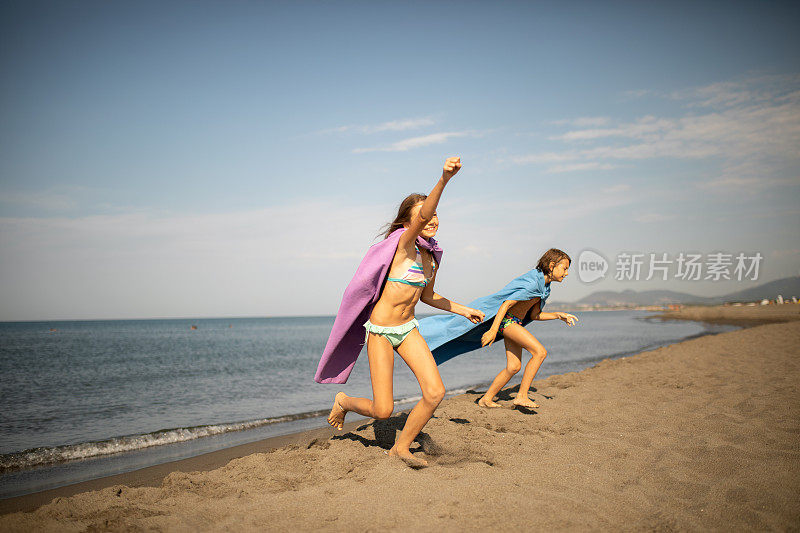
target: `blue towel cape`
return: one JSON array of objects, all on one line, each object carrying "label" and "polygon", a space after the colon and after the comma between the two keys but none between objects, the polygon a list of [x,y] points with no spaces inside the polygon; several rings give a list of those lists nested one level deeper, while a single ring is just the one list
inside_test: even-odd
[{"label": "blue towel cape", "polygon": [[[479,324],[474,324],[461,315],[438,315],[421,319],[419,323],[419,330],[431,350],[437,365],[442,363],[458,355],[481,348],[481,337],[491,326],[493,320],[503,302],[507,300],[523,301],[535,298],[540,298],[540,311],[544,306],[546,300],[550,294],[550,284],[545,284],[544,276],[542,272],[534,268],[510,282],[498,292],[472,301],[467,305],[485,313],[485,320]],[[523,326],[531,322],[530,312],[523,320]],[[502,339],[502,331],[497,335],[497,340]]]}]

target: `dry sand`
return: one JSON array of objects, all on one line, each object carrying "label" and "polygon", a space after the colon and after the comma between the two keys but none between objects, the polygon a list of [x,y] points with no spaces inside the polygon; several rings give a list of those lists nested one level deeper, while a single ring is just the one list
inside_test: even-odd
[{"label": "dry sand", "polygon": [[[349,431],[325,430],[293,437],[295,443],[267,453],[250,454],[211,471],[169,473],[157,487],[116,486],[56,499],[32,512],[0,516],[0,531],[167,530],[428,530],[544,529],[663,530],[800,529],[800,322],[770,324],[688,341],[627,358],[602,362],[590,369],[536,381],[534,397],[542,407],[534,412],[511,410],[509,390],[501,394],[502,409],[486,410],[475,405],[476,392],[445,401],[425,430],[442,448],[441,455],[425,455],[432,465],[418,472],[385,455],[402,424],[403,414],[385,421],[354,424]],[[738,319],[757,321],[764,308],[734,308]],[[800,319],[800,306],[785,306],[783,320]]]}]

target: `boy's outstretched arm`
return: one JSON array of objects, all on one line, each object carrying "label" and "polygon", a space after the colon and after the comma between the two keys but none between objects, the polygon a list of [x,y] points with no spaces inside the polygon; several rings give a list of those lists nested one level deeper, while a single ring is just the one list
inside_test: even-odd
[{"label": "boy's outstretched arm", "polygon": [[578,322],[578,318],[574,315],[562,312],[544,313],[540,311],[540,303],[537,303],[531,310],[531,319],[541,321],[558,319],[564,321],[567,325],[572,326]]}]

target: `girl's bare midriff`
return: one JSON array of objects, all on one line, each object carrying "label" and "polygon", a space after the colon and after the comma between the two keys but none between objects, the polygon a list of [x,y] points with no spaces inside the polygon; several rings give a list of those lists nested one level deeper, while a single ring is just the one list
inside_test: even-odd
[{"label": "girl's bare midriff", "polygon": [[373,324],[381,326],[395,326],[407,323],[414,318],[414,309],[422,294],[423,289],[395,282],[387,282],[380,299],[373,309],[370,320]]}]

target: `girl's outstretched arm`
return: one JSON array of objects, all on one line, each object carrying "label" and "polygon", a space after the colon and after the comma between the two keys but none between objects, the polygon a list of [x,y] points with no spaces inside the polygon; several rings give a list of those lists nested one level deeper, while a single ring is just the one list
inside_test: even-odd
[{"label": "girl's outstretched arm", "polygon": [[433,290],[436,275],[434,274],[433,278],[429,284],[424,288],[420,299],[422,302],[435,308],[454,313],[465,317],[474,323],[480,323],[485,317],[484,313],[480,311],[452,301],[440,295]]},{"label": "girl's outstretched arm", "polygon": [[512,306],[518,302],[514,300],[506,300],[501,305],[495,317],[489,330],[482,335],[481,340],[481,345],[485,347],[492,344],[496,338],[501,323],[503,318]]},{"label": "girl's outstretched arm", "polygon": [[400,238],[398,248],[406,248],[412,245],[420,233],[435,215],[437,206],[444,188],[449,181],[461,168],[461,164],[460,157],[451,157],[446,160],[443,169],[442,176],[426,198],[416,216],[412,219],[408,229]]}]

